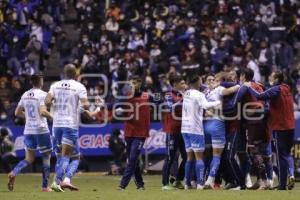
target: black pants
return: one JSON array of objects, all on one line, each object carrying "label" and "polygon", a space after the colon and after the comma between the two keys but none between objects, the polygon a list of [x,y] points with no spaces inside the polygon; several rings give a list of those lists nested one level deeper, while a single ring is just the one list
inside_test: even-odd
[{"label": "black pants", "polygon": [[177,155],[177,151],[179,151],[182,158],[182,162],[180,164],[177,172],[176,179],[178,181],[182,181],[184,178],[184,171],[185,165],[187,158],[187,156],[183,139],[182,134],[167,134],[166,140],[166,144],[167,152],[163,168],[162,181],[162,183],[164,186],[169,184],[169,180],[170,172],[171,169],[173,164],[175,163],[175,159],[179,157],[175,156]]},{"label": "black pants", "polygon": [[144,184],[141,171],[139,164],[139,156],[140,154],[145,141],[145,138],[130,137],[126,137],[125,139],[126,143],[127,157],[127,164],[121,180],[120,187],[122,188],[126,188],[130,181],[132,176],[134,175],[135,180],[135,184],[136,184],[138,188],[144,186]]},{"label": "black pants", "polygon": [[278,189],[282,190],[286,189],[288,175],[289,159],[291,153],[291,149],[293,145],[294,135],[294,130],[287,130],[285,131],[273,131],[273,139],[275,146],[275,150],[277,159],[277,163],[279,175],[279,185]]}]

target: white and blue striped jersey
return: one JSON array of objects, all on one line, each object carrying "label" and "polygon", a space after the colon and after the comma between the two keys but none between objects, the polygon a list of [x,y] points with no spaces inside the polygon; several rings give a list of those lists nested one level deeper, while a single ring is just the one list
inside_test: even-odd
[{"label": "white and blue striped jersey", "polygon": [[39,110],[40,106],[45,105],[45,100],[47,93],[41,90],[41,89],[34,88],[27,91],[22,95],[21,99],[18,104],[18,106],[23,107],[25,111],[25,118],[26,122],[25,125],[24,134],[40,134],[49,133],[48,124],[47,125],[47,120],[46,118],[41,116]]},{"label": "white and blue striped jersey", "polygon": [[53,84],[50,88],[49,93],[54,97],[53,116],[53,127],[63,127],[67,128],[78,129],[79,125],[79,110],[80,104],[79,100],[83,98],[87,98],[87,91],[84,85],[77,81],[73,80],[62,80]]},{"label": "white and blue striped jersey", "polygon": [[203,128],[203,113],[204,109],[207,109],[218,105],[222,102],[218,101],[208,102],[205,97],[205,95],[201,92],[197,90],[193,89],[189,89],[184,93],[183,100],[182,117],[182,121],[181,132],[184,133],[203,135],[204,135]]}]

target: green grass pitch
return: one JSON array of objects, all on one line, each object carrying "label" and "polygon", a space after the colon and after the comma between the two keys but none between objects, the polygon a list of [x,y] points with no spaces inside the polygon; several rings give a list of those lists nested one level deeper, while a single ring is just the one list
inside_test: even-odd
[{"label": "green grass pitch", "polygon": [[93,174],[84,174],[78,175],[73,179],[73,183],[80,188],[80,192],[73,192],[67,191],[63,193],[45,193],[41,192],[40,187],[41,178],[39,174],[22,174],[17,177],[14,191],[10,193],[7,189],[7,176],[3,174],[0,177],[0,200],[61,200],[59,199],[68,200],[82,199],[91,200],[113,200],[117,199],[124,200],[141,200],[145,199],[154,200],[189,200],[193,199],[214,200],[236,200],[241,199],[245,200],[249,199],[266,200],[283,200],[300,199],[300,183],[296,183],[296,188],[291,191],[226,191],[222,190],[206,191],[189,190],[163,191],[161,189],[161,176],[154,175],[144,176],[146,191],[137,191],[132,180],[127,190],[122,191],[116,190],[120,179],[120,177],[114,176],[103,176],[94,172]]}]

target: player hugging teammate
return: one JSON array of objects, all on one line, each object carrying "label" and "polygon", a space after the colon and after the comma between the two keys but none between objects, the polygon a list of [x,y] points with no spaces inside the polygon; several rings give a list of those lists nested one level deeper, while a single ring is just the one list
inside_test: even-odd
[{"label": "player hugging teammate", "polygon": [[[284,190],[293,188],[295,181],[293,169],[293,159],[291,155],[295,125],[293,107],[293,99],[289,86],[284,83],[284,77],[282,71],[274,71],[269,78],[271,87],[266,90],[262,84],[253,81],[254,72],[250,69],[245,69],[240,72],[240,79],[238,83],[234,72],[214,74],[208,74],[205,78],[205,85],[201,84],[201,78],[196,75],[188,78],[189,88],[183,93],[181,130],[187,154],[187,160],[185,166],[185,189],[220,189],[221,180],[225,180],[224,189],[236,190],[251,189],[273,189]],[[167,132],[167,156],[163,170],[163,180],[166,180],[169,170],[170,151],[170,136]],[[249,174],[251,167],[257,178],[256,183],[252,185]],[[279,178],[279,185],[274,187],[273,167],[277,173]],[[273,166],[272,158],[272,152],[276,153],[277,166]],[[169,119],[164,121],[164,126],[168,128],[173,121]],[[163,181],[163,190],[170,190],[166,187],[169,181]],[[169,104],[170,108],[179,102],[173,101]],[[274,146],[270,145],[273,140]],[[197,184],[193,184],[195,179]]]}]

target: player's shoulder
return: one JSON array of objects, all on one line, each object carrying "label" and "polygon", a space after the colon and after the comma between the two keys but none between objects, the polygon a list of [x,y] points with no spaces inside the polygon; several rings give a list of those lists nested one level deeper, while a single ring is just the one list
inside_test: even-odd
[{"label": "player's shoulder", "polygon": [[42,97],[47,95],[47,92],[46,92],[41,89],[37,89],[33,91],[35,92],[34,93],[38,96]]},{"label": "player's shoulder", "polygon": [[81,82],[74,80],[70,80],[69,82],[71,86],[71,87],[78,88],[85,88],[85,87]]}]

